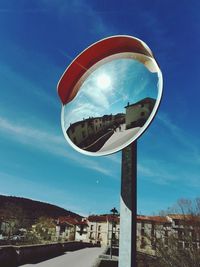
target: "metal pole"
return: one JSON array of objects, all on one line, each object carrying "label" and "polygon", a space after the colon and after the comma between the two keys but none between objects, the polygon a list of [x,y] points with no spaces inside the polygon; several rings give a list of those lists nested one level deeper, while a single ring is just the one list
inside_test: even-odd
[{"label": "metal pole", "polygon": [[112,221],[111,234],[111,239],[110,243],[111,241],[110,248],[110,257],[112,260],[112,245],[113,231],[113,221]]},{"label": "metal pole", "polygon": [[115,207],[110,211],[112,212],[111,219],[112,226],[111,229],[111,236],[110,251],[110,257],[112,260],[112,252],[113,238],[113,226],[115,215],[116,214],[118,213],[117,209]]},{"label": "metal pole", "polygon": [[136,192],[137,188],[137,145],[136,141],[130,145],[122,150],[122,173],[121,188],[120,211],[120,233],[119,256],[119,267],[136,267],[136,243],[137,239],[136,232],[136,228],[137,224],[136,220],[137,216],[137,197]]}]

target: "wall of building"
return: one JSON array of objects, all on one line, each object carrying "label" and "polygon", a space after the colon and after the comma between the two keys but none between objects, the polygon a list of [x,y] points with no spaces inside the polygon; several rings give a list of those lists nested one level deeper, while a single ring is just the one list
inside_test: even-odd
[{"label": "wall of building", "polygon": [[88,126],[88,122],[86,121],[82,121],[80,122],[70,126],[70,128],[68,130],[68,134],[70,138],[74,144],[78,145],[86,139],[88,138],[89,134],[91,134],[93,132],[92,128]]},{"label": "wall of building", "polygon": [[141,127],[143,125],[139,124],[140,119],[141,120],[143,120],[145,122],[148,118],[150,114],[151,110],[150,107],[149,109],[150,104],[137,104],[139,105],[128,106],[126,109],[126,118],[125,116],[126,129],[137,127]]},{"label": "wall of building", "polygon": [[[110,245],[111,236],[112,232],[112,223],[107,221],[99,222],[90,222],[89,220],[88,225],[89,225],[88,229],[88,233],[87,240],[89,242],[98,243],[104,246]],[[116,227],[113,227],[113,232],[117,240],[119,240],[119,224],[116,224]]]},{"label": "wall of building", "polygon": [[117,114],[115,118],[115,115],[105,115],[101,117],[98,117],[86,119],[75,123],[70,125],[70,126],[67,130],[67,134],[74,144],[79,145],[85,141],[86,141],[86,143],[88,138],[92,138],[98,135],[98,133],[102,133],[103,134],[110,127],[112,129],[115,123],[119,124],[120,122],[124,122],[125,118],[124,120],[125,115],[123,114]]},{"label": "wall of building", "polygon": [[87,226],[81,226],[77,225],[76,227],[75,238],[76,241],[82,241],[87,242],[88,228]]}]

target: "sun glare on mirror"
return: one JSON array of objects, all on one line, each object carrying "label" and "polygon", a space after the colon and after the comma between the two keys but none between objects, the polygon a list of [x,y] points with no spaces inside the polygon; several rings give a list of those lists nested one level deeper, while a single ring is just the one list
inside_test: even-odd
[{"label": "sun glare on mirror", "polygon": [[98,76],[97,79],[97,86],[100,88],[104,89],[108,88],[111,84],[111,78],[106,74],[102,74]]}]

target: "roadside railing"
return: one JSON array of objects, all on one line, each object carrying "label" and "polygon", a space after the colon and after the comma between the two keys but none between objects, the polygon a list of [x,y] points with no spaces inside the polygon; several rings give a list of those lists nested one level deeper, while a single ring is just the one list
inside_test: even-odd
[{"label": "roadside railing", "polygon": [[7,267],[15,267],[20,266],[24,264],[31,263],[37,263],[42,261],[48,259],[61,255],[65,252],[69,251],[73,251],[85,248],[92,247],[97,247],[98,245],[90,243],[81,242],[77,242],[73,241],[73,242],[60,243],[56,243],[41,245],[36,245],[14,246],[1,246],[0,249],[0,266]]}]

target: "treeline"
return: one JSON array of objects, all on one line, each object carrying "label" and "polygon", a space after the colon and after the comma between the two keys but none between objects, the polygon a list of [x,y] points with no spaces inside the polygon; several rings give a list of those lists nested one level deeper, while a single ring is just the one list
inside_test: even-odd
[{"label": "treeline", "polygon": [[34,220],[39,218],[42,217],[57,218],[61,216],[70,216],[78,219],[82,219],[80,215],[60,207],[51,204],[24,198],[12,196],[6,196],[0,195],[0,218],[7,217],[11,217],[15,218],[15,217],[20,215],[25,218]]}]

